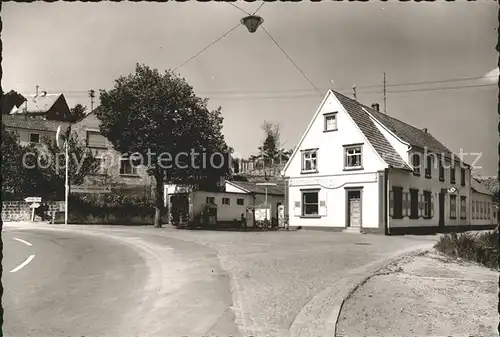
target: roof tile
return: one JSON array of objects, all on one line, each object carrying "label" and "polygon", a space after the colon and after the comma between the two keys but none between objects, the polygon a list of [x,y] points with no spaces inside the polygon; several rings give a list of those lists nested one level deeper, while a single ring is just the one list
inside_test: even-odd
[{"label": "roof tile", "polygon": [[408,170],[412,170],[395,150],[389,142],[379,130],[371,119],[369,115],[363,110],[364,106],[358,102],[347,97],[337,92],[333,91],[336,96],[347,112],[358,126],[367,139],[377,152],[387,164],[393,167]]}]

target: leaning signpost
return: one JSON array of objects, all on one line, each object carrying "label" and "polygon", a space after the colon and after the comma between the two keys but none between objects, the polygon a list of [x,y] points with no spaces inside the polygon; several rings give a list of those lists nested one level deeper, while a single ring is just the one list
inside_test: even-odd
[{"label": "leaning signpost", "polygon": [[39,207],[40,207],[40,203],[42,200],[42,198],[40,197],[27,197],[26,199],[25,197],[25,202],[30,203],[31,203],[30,207],[32,211],[31,216],[31,221],[34,222],[35,216],[35,209]]}]

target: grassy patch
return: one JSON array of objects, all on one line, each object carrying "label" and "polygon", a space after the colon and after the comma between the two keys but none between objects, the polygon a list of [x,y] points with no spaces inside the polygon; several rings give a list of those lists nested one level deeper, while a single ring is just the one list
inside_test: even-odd
[{"label": "grassy patch", "polygon": [[442,236],[437,243],[434,248],[443,253],[455,258],[459,258],[473,262],[479,263],[487,267],[497,269],[499,268],[498,257],[499,247],[498,234],[499,236],[498,230],[479,233],[452,233]]}]

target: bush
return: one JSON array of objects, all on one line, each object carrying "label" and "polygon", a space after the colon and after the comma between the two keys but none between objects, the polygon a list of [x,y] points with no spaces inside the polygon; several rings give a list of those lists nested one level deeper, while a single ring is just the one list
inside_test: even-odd
[{"label": "bush", "polygon": [[77,196],[71,196],[69,207],[73,212],[81,214],[99,216],[112,213],[118,213],[125,216],[134,216],[151,215],[154,211],[154,203],[150,198],[142,197],[135,197],[107,194],[98,196],[90,194],[84,194]]},{"label": "bush", "polygon": [[447,234],[441,237],[435,247],[439,251],[453,257],[479,263],[490,268],[499,269],[498,256],[499,246],[498,237],[499,233],[497,228],[496,230],[488,232],[472,234],[473,233],[455,233]]}]

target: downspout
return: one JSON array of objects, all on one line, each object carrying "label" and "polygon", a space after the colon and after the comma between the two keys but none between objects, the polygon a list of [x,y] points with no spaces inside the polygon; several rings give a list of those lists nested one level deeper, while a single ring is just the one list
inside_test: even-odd
[{"label": "downspout", "polygon": [[390,196],[389,192],[390,182],[389,176],[391,171],[391,166],[389,166],[389,167],[385,169],[385,178],[384,176],[385,182],[385,188],[384,190],[386,202],[386,207],[384,207],[385,215],[385,229],[386,235],[390,235],[390,214],[389,210],[390,206]]},{"label": "downspout", "polygon": [[251,192],[253,200],[252,215],[252,228],[256,227],[255,226],[255,207],[256,199],[256,195],[253,191],[252,194]]}]

